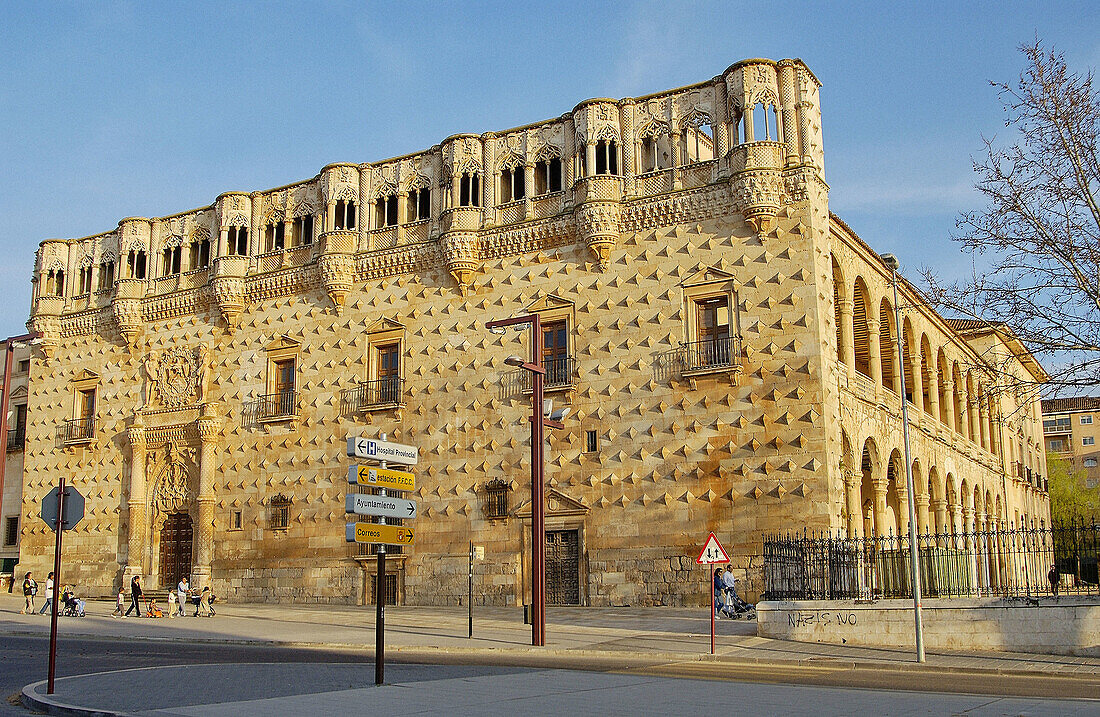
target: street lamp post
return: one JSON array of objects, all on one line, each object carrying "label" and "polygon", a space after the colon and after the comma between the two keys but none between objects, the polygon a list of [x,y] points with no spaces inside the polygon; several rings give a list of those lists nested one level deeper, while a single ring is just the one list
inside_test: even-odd
[{"label": "street lamp post", "polygon": [[900,394],[908,503],[911,581],[913,595],[916,649],[918,662],[925,662],[921,607],[921,584],[919,567],[914,489],[905,381],[904,338],[901,320],[901,310],[898,297],[898,281],[897,272],[900,264],[893,254],[885,254],[880,257],[891,271],[895,317],[895,328],[898,338],[898,364],[900,368]]},{"label": "street lamp post", "polygon": [[542,364],[542,347],[541,322],[538,313],[487,322],[485,327],[496,333],[502,333],[505,328],[511,326],[520,331],[527,324],[531,329],[532,360],[528,363],[517,357],[507,357],[506,363],[529,371],[532,375],[533,390],[531,424],[532,428],[531,451],[531,471],[532,541],[531,556],[532,600],[531,622],[533,646],[543,646],[545,642],[545,568],[544,461],[543,448],[544,426],[561,427],[545,423],[543,404],[545,369]]}]

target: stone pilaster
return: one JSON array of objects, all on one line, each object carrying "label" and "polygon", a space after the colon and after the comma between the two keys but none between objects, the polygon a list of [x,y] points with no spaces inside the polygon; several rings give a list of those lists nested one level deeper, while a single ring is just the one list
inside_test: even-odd
[{"label": "stone pilaster", "polygon": [[886,526],[888,484],[885,478],[877,478],[873,480],[873,498],[874,528],[876,537],[883,537],[887,535]]},{"label": "stone pilaster", "polygon": [[146,456],[146,444],[144,424],[139,413],[135,418],[133,425],[126,431],[131,449],[130,482],[128,504],[128,546],[127,561],[123,576],[123,585],[127,586],[133,576],[144,576],[144,560],[146,548],[147,528],[146,501],[146,478],[145,474]]},{"label": "stone pilaster", "polygon": [[198,430],[201,442],[199,468],[199,484],[196,502],[198,517],[196,532],[197,539],[194,564],[191,572],[193,585],[199,588],[210,585],[211,566],[213,554],[214,511],[215,499],[213,481],[215,469],[215,452],[223,421],[217,416],[217,404],[205,403],[202,409],[202,414],[198,420]]}]

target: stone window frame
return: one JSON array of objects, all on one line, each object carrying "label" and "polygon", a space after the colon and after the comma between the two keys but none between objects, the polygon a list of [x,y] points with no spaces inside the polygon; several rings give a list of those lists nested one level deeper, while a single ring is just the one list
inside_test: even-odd
[{"label": "stone window frame", "polygon": [[4,546],[16,546],[19,542],[19,530],[20,516],[16,515],[5,516],[4,527]]},{"label": "stone window frame", "polygon": [[271,397],[278,393],[277,386],[277,377],[280,364],[289,361],[293,362],[294,387],[292,391],[293,404],[288,410],[275,412],[277,415],[261,415],[258,420],[262,422],[279,422],[293,420],[297,416],[300,391],[300,363],[299,356],[301,349],[301,343],[283,334],[265,348],[266,358],[265,384],[264,397]]},{"label": "stone window frame", "polygon": [[[526,307],[525,314],[538,314],[542,331],[550,324],[564,321],[566,325],[567,347],[567,357],[576,360],[577,352],[577,327],[575,303],[554,294],[547,294]],[[555,393],[571,391],[576,388],[577,377],[575,364],[566,383],[549,385],[544,382],[544,393]],[[524,329],[521,341],[523,348],[521,355],[525,358],[532,356],[531,337],[532,331]],[[530,374],[524,370],[525,387],[524,392],[529,394],[533,390],[527,379]],[[543,341],[544,334],[540,333],[536,340]]]},{"label": "stone window frame", "polygon": [[269,528],[274,531],[285,531],[289,530],[290,522],[290,513],[293,502],[290,497],[282,493],[278,493],[270,498],[268,502],[269,514]]},{"label": "stone window frame", "polygon": [[365,350],[365,358],[366,380],[370,381],[379,379],[380,359],[379,349],[397,344],[399,361],[398,376],[403,379],[406,375],[405,370],[406,338],[407,328],[396,320],[383,318],[371,325],[367,330],[367,344]]},{"label": "stone window frame", "polygon": [[1080,416],[1080,425],[1093,425],[1093,418],[1091,414],[1088,414]]},{"label": "stone window frame", "polygon": [[235,509],[230,512],[229,523],[227,530],[232,532],[243,531],[243,510],[239,509]]},{"label": "stone window frame", "polygon": [[509,516],[510,506],[509,494],[513,491],[510,482],[500,478],[496,478],[485,483],[483,487],[485,495],[484,511],[487,519],[494,520],[505,519]]},{"label": "stone window frame", "polygon": [[684,337],[682,342],[686,345],[699,341],[698,306],[703,302],[718,298],[726,298],[727,304],[729,335],[731,342],[731,353],[736,352],[737,360],[732,361],[733,366],[708,367],[685,371],[690,374],[719,373],[727,373],[740,370],[741,313],[738,298],[738,284],[731,274],[709,266],[697,272],[681,283]]}]

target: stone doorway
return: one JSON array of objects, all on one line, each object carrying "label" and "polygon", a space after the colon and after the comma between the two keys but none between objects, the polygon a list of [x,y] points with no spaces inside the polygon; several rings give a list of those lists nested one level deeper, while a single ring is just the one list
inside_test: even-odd
[{"label": "stone doorway", "polygon": [[552,530],[546,532],[545,570],[546,574],[546,602],[551,605],[580,605],[580,532],[575,530]]},{"label": "stone doorway", "polygon": [[166,516],[160,532],[159,584],[161,588],[171,589],[186,575],[190,575],[192,566],[193,542],[193,529],[191,517],[187,512],[174,512]]}]

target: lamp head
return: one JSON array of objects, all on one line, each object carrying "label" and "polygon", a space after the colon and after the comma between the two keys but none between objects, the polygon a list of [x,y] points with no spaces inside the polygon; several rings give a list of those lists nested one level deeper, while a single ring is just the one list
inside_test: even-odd
[{"label": "lamp head", "polygon": [[880,257],[886,266],[893,272],[897,272],[900,265],[899,261],[895,255],[888,253],[880,255]]},{"label": "lamp head", "polygon": [[543,399],[543,415],[548,417],[552,414],[553,410],[553,399]]},{"label": "lamp head", "polygon": [[571,411],[571,407],[566,407],[553,412],[552,412],[549,417],[551,421],[561,422],[569,415]]},{"label": "lamp head", "polygon": [[490,326],[489,329],[490,333],[497,335],[502,335],[506,334],[506,328],[502,326]]},{"label": "lamp head", "polygon": [[514,355],[510,355],[503,360],[506,365],[517,367],[522,367],[524,363],[523,359],[521,357]]}]

